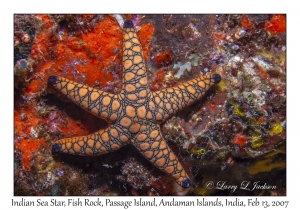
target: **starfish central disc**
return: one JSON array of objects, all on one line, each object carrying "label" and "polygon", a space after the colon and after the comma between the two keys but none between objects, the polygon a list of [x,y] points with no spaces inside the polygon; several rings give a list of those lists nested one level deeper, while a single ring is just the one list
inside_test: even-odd
[{"label": "starfish central disc", "polygon": [[132,21],[129,20],[124,23],[123,46],[123,85],[121,93],[116,95],[101,91],[91,87],[57,76],[50,76],[48,80],[49,84],[55,88],[78,105],[96,116],[109,122],[110,126],[87,136],[76,137],[61,139],[55,142],[51,151],[86,156],[99,155],[114,151],[127,144],[131,144],[135,146],[142,155],[161,170],[171,175],[180,186],[187,188],[191,186],[192,182],[176,156],[170,149],[166,143],[161,133],[160,124],[178,111],[188,106],[201,98],[209,88],[218,83],[221,79],[220,75],[216,74],[209,74],[184,83],[176,87],[154,92],[150,92],[148,87],[147,72],[145,65],[143,53],[141,45],[134,29]]}]

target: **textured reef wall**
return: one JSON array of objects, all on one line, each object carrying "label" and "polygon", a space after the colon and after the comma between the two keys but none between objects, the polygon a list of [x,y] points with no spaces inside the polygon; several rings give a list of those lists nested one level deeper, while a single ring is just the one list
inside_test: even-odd
[{"label": "textured reef wall", "polygon": [[[150,89],[154,91],[174,86],[210,72],[220,74],[223,80],[201,100],[167,120],[161,128],[168,144],[180,160],[194,183],[187,195],[286,195],[286,15],[281,15],[86,15],[14,15],[14,191],[15,195],[177,195],[181,193],[173,179],[153,166],[131,144],[113,153],[92,157],[83,157],[67,155],[55,155],[51,153],[51,147],[54,141],[62,138],[89,134],[107,126],[106,122],[97,118],[74,104],[50,87],[47,83],[49,75],[56,75],[112,93],[119,93],[122,85],[122,29],[117,21],[131,19],[135,25],[141,42],[148,70]],[[216,184],[239,185],[245,181],[252,187],[254,182],[271,187],[268,189],[243,190],[217,189]],[[207,183],[214,183],[214,187],[208,187]]]}]

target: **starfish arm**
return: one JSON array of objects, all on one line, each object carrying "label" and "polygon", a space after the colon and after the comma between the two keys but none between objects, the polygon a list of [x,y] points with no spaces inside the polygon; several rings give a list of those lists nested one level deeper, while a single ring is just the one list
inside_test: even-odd
[{"label": "starfish arm", "polygon": [[216,74],[210,74],[203,76],[184,83],[177,87],[171,88],[162,91],[152,92],[153,99],[152,100],[155,105],[155,120],[159,122],[166,120],[169,116],[184,108],[185,107],[190,105],[201,98],[206,92],[209,88],[218,83],[221,79],[220,75]]},{"label": "starfish arm", "polygon": [[144,103],[148,93],[149,92],[147,84],[148,82],[143,53],[141,45],[133,26],[133,23],[129,20],[124,23],[123,44],[123,61],[124,65],[123,70],[123,85],[122,92],[126,95],[126,99],[129,103],[138,104]]},{"label": "starfish arm", "polygon": [[52,147],[52,151],[56,153],[64,153],[76,155],[88,156],[99,155],[111,152],[116,150],[128,143],[131,136],[128,132],[124,132],[121,128],[115,125],[112,125],[107,128],[99,130],[99,131],[94,133],[87,136],[68,138],[58,140],[54,143]]},{"label": "starfish arm", "polygon": [[173,176],[176,182],[182,187],[187,188],[191,186],[191,181],[175,154],[170,150],[162,136],[159,125],[153,125],[149,126],[143,131],[138,134],[132,141],[134,145],[141,153],[146,158],[151,162],[157,167],[163,171]]},{"label": "starfish arm", "polygon": [[78,105],[84,109],[92,113],[92,114],[109,122],[114,122],[118,116],[118,111],[121,105],[121,103],[118,95],[116,95],[105,92],[74,82],[62,77],[54,76],[50,76],[48,80],[49,84],[50,84],[56,89],[66,96]]}]

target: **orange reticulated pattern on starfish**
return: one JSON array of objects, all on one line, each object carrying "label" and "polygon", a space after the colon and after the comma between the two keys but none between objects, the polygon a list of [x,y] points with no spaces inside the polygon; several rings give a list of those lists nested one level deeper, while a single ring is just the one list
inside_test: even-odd
[{"label": "orange reticulated pattern on starfish", "polygon": [[[78,36],[68,36],[68,32],[66,29],[61,36],[53,33],[56,23],[47,15],[37,15],[43,22],[45,29],[46,30],[38,31],[32,47],[31,58],[37,62],[36,64],[37,73],[42,77],[47,77],[52,74],[61,74],[61,71],[65,70],[69,73],[67,77],[68,79],[72,79],[71,68],[73,60],[84,62],[84,65],[76,65],[76,71],[85,75],[85,84],[94,85],[98,80],[101,86],[106,86],[107,82],[112,81],[113,77],[111,73],[107,72],[102,68],[107,68],[113,62],[119,63],[121,60],[118,52],[121,51],[122,31],[117,22],[111,16],[107,15],[103,21],[96,24],[92,31]],[[146,61],[147,60],[149,48],[149,44],[154,32],[154,26],[151,24],[146,24],[141,27],[139,33],[141,36],[141,41],[143,48]],[[37,81],[33,80],[34,85]]]},{"label": "orange reticulated pattern on starfish", "polygon": [[[70,35],[66,29],[62,35],[57,32],[57,23],[48,15],[35,15],[40,22],[32,47],[30,57],[33,61],[33,73],[35,76],[28,81],[28,85],[24,91],[24,96],[28,97],[32,97],[32,93],[38,93],[43,90],[46,86],[43,78],[48,78],[51,74],[62,75],[65,70],[67,79],[74,79],[70,65],[75,60],[84,60],[85,64],[75,66],[79,74],[85,74],[85,83],[91,86],[95,84],[97,80],[102,87],[105,87],[108,82],[113,80],[113,75],[102,68],[108,68],[111,62],[121,63],[121,58],[116,51],[121,51],[122,36],[123,32],[116,21],[111,16],[107,15],[102,22],[97,23],[92,31],[76,36]],[[35,112],[31,112],[37,107],[37,100],[31,100],[25,107],[18,107],[18,101],[15,105],[15,117],[14,119],[15,131],[18,135],[23,136],[30,135],[30,129],[40,123],[46,123],[47,119],[40,116]],[[67,126],[60,126],[59,129],[67,135],[71,130],[74,135],[87,135],[92,124],[90,123],[78,127],[78,121],[67,115]],[[146,24],[145,28],[142,26],[140,32],[143,36],[143,42],[145,45],[144,53],[148,56],[149,45],[149,41],[152,37],[154,28],[152,24]],[[28,141],[19,141],[17,148],[21,150],[24,155],[23,162],[25,169],[30,169],[29,161],[31,158],[32,147],[24,146],[20,146]],[[41,145],[39,139],[31,139],[32,145]],[[29,116],[28,119],[20,120],[21,113]],[[104,117],[107,112],[102,112],[100,116]],[[113,120],[115,115],[113,114],[110,119]],[[95,110],[96,106],[90,109]],[[114,107],[118,106],[114,102]]]},{"label": "orange reticulated pattern on starfish", "polygon": [[163,171],[173,176],[176,182],[182,187],[187,188],[191,186],[191,181],[175,154],[170,150],[162,136],[159,124],[173,114],[201,98],[208,89],[221,80],[219,74],[209,74],[184,83],[177,87],[171,88],[153,93],[149,91],[146,67],[142,47],[133,26],[133,23],[129,20],[124,23],[123,46],[123,85],[121,93],[117,95],[110,94],[57,76],[50,76],[48,80],[50,84],[77,104],[93,114],[112,123],[109,127],[87,136],[62,139],[55,142],[52,148],[53,152],[60,152],[79,155],[99,155],[117,150],[124,145],[130,143],[134,145],[143,155],[157,167]]}]

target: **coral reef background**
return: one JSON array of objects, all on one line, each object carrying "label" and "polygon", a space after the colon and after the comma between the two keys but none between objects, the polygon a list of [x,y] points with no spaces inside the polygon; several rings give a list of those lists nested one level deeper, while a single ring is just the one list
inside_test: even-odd
[{"label": "coral reef background", "polygon": [[[142,44],[152,91],[175,86],[180,83],[210,72],[216,72],[222,76],[222,80],[215,89],[209,92],[205,98],[169,119],[162,127],[164,136],[172,150],[177,154],[193,181],[193,185],[188,195],[286,195],[286,16],[281,14],[266,15],[130,15],[36,15],[14,15],[14,195],[174,195],[179,194],[173,179],[157,169],[129,145],[113,153],[95,157],[82,157],[67,155],[52,155],[51,146],[55,140],[66,137],[86,135],[106,126],[106,123],[81,109],[47,85],[48,75],[57,75],[113,93],[120,92],[122,81],[122,30],[119,23],[122,19],[132,19],[137,29]],[[206,187],[210,181],[216,184],[219,182],[238,186],[245,181],[268,185],[271,189],[241,190],[224,190]]]}]

